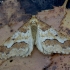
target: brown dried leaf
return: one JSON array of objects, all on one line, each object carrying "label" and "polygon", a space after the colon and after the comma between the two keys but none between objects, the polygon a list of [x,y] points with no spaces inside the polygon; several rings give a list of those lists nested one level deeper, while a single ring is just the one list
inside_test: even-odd
[{"label": "brown dried leaf", "polygon": [[53,28],[57,30],[58,31],[59,31],[59,27],[63,18],[65,14],[64,12],[64,8],[62,7],[54,7],[54,9],[50,10],[43,11],[38,13],[37,16],[38,19],[44,22],[49,25]]},{"label": "brown dried leaf", "polygon": [[69,8],[66,12],[66,16],[65,17],[62,21],[62,23],[60,27],[60,32],[65,35],[69,37],[70,37],[70,10]]},{"label": "brown dried leaf", "polygon": [[51,66],[45,70],[70,70],[70,55],[54,55],[52,59],[52,63],[53,62]]},{"label": "brown dried leaf", "polygon": [[[0,46],[2,46],[4,43],[10,37],[15,33],[15,31],[18,31],[18,29],[26,22],[31,18],[31,15],[25,14],[24,10],[22,10],[20,9],[20,6],[17,0],[6,0],[4,1],[2,6],[0,6]],[[8,26],[8,25],[10,25]],[[9,27],[9,26],[11,26]]]},{"label": "brown dried leaf", "polygon": [[41,12],[40,11],[37,15],[37,18],[42,21],[49,25],[53,28],[57,30],[58,32],[60,28],[59,27],[61,23],[61,22],[64,17],[66,13],[66,5],[68,1],[69,0],[65,0],[64,4],[63,5],[58,7],[54,7],[54,9],[49,10],[45,10]]},{"label": "brown dried leaf", "polygon": [[11,32],[10,34],[10,29],[7,25],[5,26],[4,27],[0,29],[0,46],[2,46],[7,39],[13,34]]}]

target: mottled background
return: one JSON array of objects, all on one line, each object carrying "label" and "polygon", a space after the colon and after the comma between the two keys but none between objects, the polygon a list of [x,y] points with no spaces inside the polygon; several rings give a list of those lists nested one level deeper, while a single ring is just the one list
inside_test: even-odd
[{"label": "mottled background", "polygon": [[[31,14],[37,14],[37,12],[42,10],[51,9],[54,7],[52,6],[61,6],[64,2],[66,0],[17,0],[20,2],[21,6],[21,8],[23,8],[24,9],[26,13]],[[67,6],[67,8],[70,8],[70,0],[69,0]],[[3,0],[0,0],[1,1]]]}]

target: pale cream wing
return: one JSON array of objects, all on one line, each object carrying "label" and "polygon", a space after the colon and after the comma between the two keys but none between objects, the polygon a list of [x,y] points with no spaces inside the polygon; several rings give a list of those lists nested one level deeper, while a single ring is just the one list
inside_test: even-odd
[{"label": "pale cream wing", "polygon": [[68,54],[70,53],[70,39],[65,36],[61,34],[59,34],[59,32],[54,29],[50,27],[49,26],[49,25],[42,23],[44,22],[38,22],[42,24],[42,25],[39,24],[37,28],[36,41],[36,45],[37,47],[42,53],[47,54],[57,53]]},{"label": "pale cream wing", "polygon": [[0,58],[3,59],[4,58],[5,59],[9,58],[13,56],[20,56],[25,57],[31,54],[32,50],[33,50],[33,46],[34,42],[33,41],[31,29],[30,25],[26,25],[29,23],[27,23],[22,27],[21,27],[18,31],[14,33],[12,37],[11,37],[6,41],[2,47],[0,47]]}]

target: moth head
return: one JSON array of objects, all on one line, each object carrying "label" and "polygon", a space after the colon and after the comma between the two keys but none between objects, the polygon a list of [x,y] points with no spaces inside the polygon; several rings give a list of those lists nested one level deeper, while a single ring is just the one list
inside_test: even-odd
[{"label": "moth head", "polygon": [[32,24],[30,25],[37,25],[38,21],[35,15],[34,14],[29,22],[30,23]]}]

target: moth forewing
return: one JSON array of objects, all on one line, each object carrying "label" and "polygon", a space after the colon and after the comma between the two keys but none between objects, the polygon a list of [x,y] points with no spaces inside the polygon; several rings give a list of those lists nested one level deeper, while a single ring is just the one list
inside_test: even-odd
[{"label": "moth forewing", "polygon": [[[33,50],[34,41],[32,36],[31,26],[30,26],[30,23],[28,22],[22,26],[18,31],[14,33],[13,36],[8,39],[7,39],[7,41],[4,43],[4,46],[0,48],[5,48],[5,50],[3,52],[1,52],[1,57],[0,58],[4,58],[6,59],[12,57],[12,56],[22,56],[22,57],[25,57],[31,54],[32,51]],[[3,53],[5,53],[5,56],[4,55]],[[6,51],[8,52],[6,53]],[[19,45],[20,44],[20,45]],[[2,56],[3,55],[3,56]],[[5,57],[6,56],[6,57]]]},{"label": "moth forewing", "polygon": [[[39,24],[37,27],[36,41],[36,45],[37,47],[42,53],[47,54],[58,53],[69,54],[70,52],[70,39],[66,36],[60,33],[53,28],[49,26],[49,25],[44,23],[44,22],[39,22]],[[40,25],[40,23],[44,24],[42,25],[44,26]]]}]

